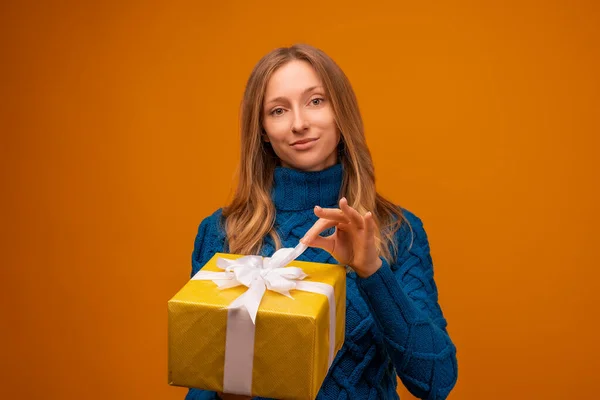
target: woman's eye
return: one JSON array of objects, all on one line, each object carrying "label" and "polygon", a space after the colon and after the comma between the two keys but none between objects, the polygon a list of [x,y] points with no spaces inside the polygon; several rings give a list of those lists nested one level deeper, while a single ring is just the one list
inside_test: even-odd
[{"label": "woman's eye", "polygon": [[323,99],[321,98],[316,98],[311,100],[311,104],[316,106],[321,104],[323,101]]},{"label": "woman's eye", "polygon": [[284,110],[281,108],[277,108],[271,111],[271,115],[275,115],[277,116],[282,115]]}]

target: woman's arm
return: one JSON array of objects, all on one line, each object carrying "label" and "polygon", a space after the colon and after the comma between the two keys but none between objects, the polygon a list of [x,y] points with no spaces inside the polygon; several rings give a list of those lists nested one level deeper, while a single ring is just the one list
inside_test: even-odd
[{"label": "woman's arm", "polygon": [[[304,244],[326,250],[341,264],[348,265],[357,273],[359,289],[368,304],[381,331],[399,376],[407,388],[417,397],[425,399],[445,399],[455,384],[457,377],[456,350],[446,331],[446,323],[437,300],[437,290],[433,277],[433,269],[427,237],[421,221],[405,209],[404,214],[412,227],[412,232],[404,223],[397,233],[399,257],[391,266],[378,253],[375,243],[376,224],[370,211],[363,215],[348,205],[346,198],[341,198],[339,209],[323,209],[315,206],[315,214],[320,218],[300,241]],[[319,234],[330,227],[336,227],[334,233],[325,238]]]},{"label": "woman's arm", "polygon": [[[219,223],[221,214],[221,210],[219,210],[203,220],[199,226],[194,245],[194,249],[192,255],[192,263],[191,276],[193,277],[216,252],[223,251],[224,242],[223,235],[219,230]],[[217,392],[198,389],[189,389],[189,390],[184,400],[218,400]]]},{"label": "woman's arm", "polygon": [[433,275],[433,266],[427,236],[420,219],[408,211],[403,211],[412,226],[412,236],[408,227],[404,224],[397,234],[399,241],[399,256],[391,266],[382,258],[382,266],[373,274],[365,279],[357,278],[358,286],[372,313],[384,337],[385,342],[400,378],[409,391],[420,399],[445,399],[455,385],[457,378],[456,350],[446,330],[446,322],[438,302],[438,294]]}]

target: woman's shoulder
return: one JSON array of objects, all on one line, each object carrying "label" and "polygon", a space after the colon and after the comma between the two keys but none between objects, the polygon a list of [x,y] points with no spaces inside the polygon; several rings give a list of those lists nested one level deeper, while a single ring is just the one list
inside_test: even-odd
[{"label": "woman's shoulder", "polygon": [[198,234],[207,235],[211,235],[217,237],[225,236],[225,229],[223,215],[223,209],[219,208],[209,215],[202,219],[198,228]]},{"label": "woman's shoulder", "polygon": [[225,230],[221,222],[222,209],[219,209],[210,215],[204,218],[200,223],[194,243],[194,249],[192,255],[192,276],[199,271],[202,266],[217,252],[221,252],[225,251]]},{"label": "woman's shoulder", "polygon": [[397,206],[397,212],[395,215],[394,219],[397,224],[398,230],[396,231],[396,235],[397,239],[405,238],[408,235],[415,235],[414,230],[423,230],[423,222],[420,217],[410,210],[401,206]]},{"label": "woman's shoulder", "polygon": [[223,208],[218,208],[217,210],[213,211],[213,212],[202,219],[201,224],[204,223],[209,224],[220,223],[223,215]]},{"label": "woman's shoulder", "polygon": [[413,212],[407,209],[402,207],[398,207],[400,210],[403,217],[403,220],[412,226],[418,226],[422,227],[423,223],[420,217],[419,217]]},{"label": "woman's shoulder", "polygon": [[426,255],[429,251],[429,245],[427,236],[422,219],[413,212],[405,208],[399,207],[401,214],[401,223],[396,235],[397,244],[400,258],[405,257],[410,254],[415,255]]}]

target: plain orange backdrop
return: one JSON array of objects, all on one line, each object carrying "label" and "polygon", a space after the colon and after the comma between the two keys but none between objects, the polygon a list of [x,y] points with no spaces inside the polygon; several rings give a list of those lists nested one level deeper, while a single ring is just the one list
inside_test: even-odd
[{"label": "plain orange backdrop", "polygon": [[[0,9],[2,95],[0,99],[1,121],[2,226],[0,398],[6,399],[182,399],[186,389],[167,386],[166,301],[188,280],[193,240],[200,220],[230,200],[238,158],[238,110],[246,79],[258,59],[273,48],[303,41],[324,49],[346,71],[358,96],[375,165],[379,192],[422,217],[430,239],[441,304],[458,351],[459,380],[451,399],[561,399],[598,397],[599,345],[598,335],[599,217],[600,6],[597,1],[390,1],[254,2],[224,0],[219,2],[71,1],[2,2]],[[402,399],[412,398],[401,388]]]}]

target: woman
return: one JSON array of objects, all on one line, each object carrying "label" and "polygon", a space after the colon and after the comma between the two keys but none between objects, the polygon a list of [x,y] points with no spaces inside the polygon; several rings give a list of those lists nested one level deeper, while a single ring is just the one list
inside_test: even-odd
[{"label": "woman", "polygon": [[[344,73],[324,52],[307,45],[296,45],[289,48],[276,49],[261,59],[252,72],[246,87],[241,110],[241,163],[238,186],[232,203],[201,222],[196,239],[192,259],[192,276],[217,252],[271,255],[279,247],[295,247],[300,240],[310,247],[297,260],[348,265],[346,330],[344,346],[337,355],[316,399],[398,399],[396,374],[415,397],[426,399],[445,399],[457,380],[456,350],[446,330],[446,323],[439,304],[427,237],[420,220],[413,214],[394,205],[376,192],[374,169],[365,140],[362,121],[354,93]],[[247,397],[190,389],[186,399],[247,399]]]}]

